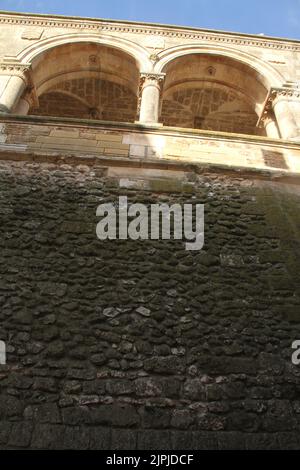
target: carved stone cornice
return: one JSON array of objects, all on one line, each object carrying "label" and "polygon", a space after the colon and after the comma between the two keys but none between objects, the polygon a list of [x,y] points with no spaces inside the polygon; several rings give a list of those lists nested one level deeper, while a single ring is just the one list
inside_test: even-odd
[{"label": "carved stone cornice", "polygon": [[142,23],[141,25],[127,22],[110,22],[103,20],[91,19],[57,18],[53,18],[45,16],[35,16],[31,15],[25,16],[11,15],[6,15],[0,16],[0,24],[8,24],[35,27],[50,28],[77,29],[83,31],[118,33],[126,33],[161,36],[172,38],[185,39],[204,42],[205,41],[216,43],[259,47],[271,49],[293,51],[300,51],[300,44],[275,38],[259,38],[254,36],[231,33],[203,31],[194,29],[147,24]]},{"label": "carved stone cornice", "polygon": [[300,88],[292,88],[285,87],[281,88],[272,88],[271,91],[271,96],[273,102],[277,97],[281,97],[299,99],[300,97]]},{"label": "carved stone cornice", "polygon": [[284,86],[285,87],[272,87],[269,92],[264,104],[261,114],[257,123],[257,127],[262,128],[273,112],[273,108],[276,101],[281,98],[285,98],[297,100],[300,99],[300,88]]}]

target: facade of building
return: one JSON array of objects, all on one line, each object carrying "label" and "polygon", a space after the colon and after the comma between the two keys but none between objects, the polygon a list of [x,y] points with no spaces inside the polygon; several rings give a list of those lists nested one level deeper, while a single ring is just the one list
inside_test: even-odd
[{"label": "facade of building", "polygon": [[[300,41],[163,25],[3,12],[0,16],[0,213],[1,217],[0,338],[6,346],[7,364],[0,366],[0,447],[7,448],[57,449],[211,449],[298,448],[300,444],[300,368],[292,359],[294,341],[300,340],[300,214]],[[101,202],[115,202],[121,195],[136,203],[200,203],[205,205],[205,243],[202,251],[186,251],[181,240],[98,240],[96,236],[96,208]]]}]

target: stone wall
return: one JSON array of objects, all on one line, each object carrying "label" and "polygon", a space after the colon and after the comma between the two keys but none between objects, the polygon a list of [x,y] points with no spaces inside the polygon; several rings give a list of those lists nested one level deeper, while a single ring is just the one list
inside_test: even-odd
[{"label": "stone wall", "polygon": [[[100,158],[112,156],[115,161],[121,158],[129,158],[132,165],[147,164],[156,168],[163,162],[168,166],[177,165],[206,164],[219,165],[225,168],[229,166],[237,168],[260,169],[268,172],[272,170],[300,174],[300,148],[297,143],[275,140],[257,136],[253,137],[200,130],[192,131],[185,129],[164,128],[156,127],[145,129],[145,126],[131,123],[115,123],[114,126],[93,120],[72,120],[34,116],[26,117],[2,116],[0,126],[0,150],[20,153],[16,158],[37,159],[41,153],[47,161],[55,159],[72,160],[72,156],[76,155],[96,162]],[[21,156],[26,152],[26,157]]]},{"label": "stone wall", "polygon": [[[100,164],[91,166],[2,161],[0,165],[0,244],[0,338],[8,343],[7,366],[0,366],[0,448],[149,449],[299,448],[300,422],[300,368],[291,364],[292,342],[300,337],[300,266],[298,258],[300,238],[299,195],[296,186],[244,178],[237,173],[224,175],[210,171],[187,173],[182,180],[175,177],[156,179],[112,178]],[[115,201],[119,195],[127,195],[130,202],[205,202],[206,230],[204,251],[186,252],[182,241],[99,241],[96,237],[96,209],[99,203]]]}]

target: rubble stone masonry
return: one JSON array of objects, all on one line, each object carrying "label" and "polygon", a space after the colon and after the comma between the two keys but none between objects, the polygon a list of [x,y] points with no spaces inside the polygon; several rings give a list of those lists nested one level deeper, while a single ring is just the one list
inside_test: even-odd
[{"label": "rubble stone masonry", "polygon": [[[299,448],[300,410],[300,369],[291,362],[291,343],[300,337],[300,294],[299,237],[300,233],[299,194],[293,184],[244,179],[238,174],[227,175],[212,171],[186,173],[184,178],[121,178],[109,176],[105,166],[4,161],[0,165],[1,207],[1,232],[0,335],[8,344],[7,365],[0,368],[0,444],[2,448],[157,449]],[[99,241],[96,237],[96,208],[101,201],[114,201],[125,193],[131,202],[205,203],[205,248],[198,252],[185,251],[183,241],[133,241],[129,240]]]}]

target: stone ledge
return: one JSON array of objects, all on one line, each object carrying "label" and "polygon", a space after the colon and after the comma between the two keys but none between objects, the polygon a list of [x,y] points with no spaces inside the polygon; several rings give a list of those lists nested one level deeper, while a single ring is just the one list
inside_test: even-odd
[{"label": "stone ledge", "polygon": [[27,124],[41,124],[45,126],[56,126],[58,125],[67,129],[71,127],[95,129],[103,129],[108,131],[119,131],[130,130],[133,132],[142,132],[151,134],[193,137],[205,137],[214,140],[230,140],[230,142],[241,142],[262,145],[268,145],[289,148],[300,149],[300,142],[281,140],[283,139],[272,139],[267,137],[230,133],[220,132],[183,128],[170,127],[166,126],[160,127],[134,123],[129,123],[106,121],[71,118],[60,118],[44,116],[22,116],[10,114],[0,114],[0,123],[11,122]]},{"label": "stone ledge", "polygon": [[296,173],[287,173],[282,171],[242,167],[202,162],[198,163],[182,162],[172,162],[167,159],[132,159],[120,156],[112,156],[114,157],[91,155],[80,156],[73,152],[66,154],[50,153],[45,151],[27,152],[15,145],[11,151],[0,149],[0,161],[18,161],[38,163],[48,163],[60,165],[65,164],[74,165],[87,165],[93,167],[131,168],[164,170],[179,171],[187,173],[194,172],[197,174],[210,173],[239,176],[241,178],[255,179],[300,185],[300,175]]}]

